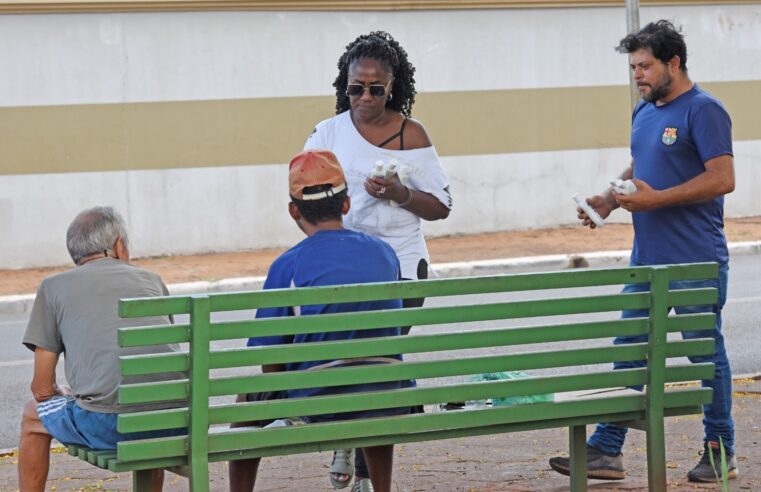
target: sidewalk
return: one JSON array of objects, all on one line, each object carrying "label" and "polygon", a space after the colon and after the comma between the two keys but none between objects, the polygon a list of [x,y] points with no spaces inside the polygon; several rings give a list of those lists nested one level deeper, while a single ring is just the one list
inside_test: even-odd
[{"label": "sidewalk", "polygon": [[[523,231],[514,231],[435,238],[427,240],[434,276],[458,276],[515,272],[539,266],[554,269],[574,268],[588,266],[622,266],[627,264],[632,242],[632,227],[627,224],[607,224],[603,229],[589,230],[582,227],[564,227]],[[259,289],[269,265],[285,249],[269,249],[242,252],[216,253],[188,256],[170,256],[136,259],[133,263],[160,275],[173,294]],[[66,265],[61,267],[14,270],[0,270],[0,316],[22,316],[30,310],[36,288],[46,276],[72,268]],[[726,220],[725,231],[731,250],[731,255],[761,253],[761,216]]]},{"label": "sidewalk", "polygon": [[[567,452],[567,429],[550,429],[545,430],[402,445],[395,447],[394,491],[568,491],[568,479],[552,471],[547,464],[549,457]],[[732,491],[761,491],[761,380],[747,380],[735,382],[734,411],[737,440],[737,458],[741,478],[729,482]],[[256,491],[294,490],[315,491],[332,491],[328,481],[329,453],[313,453],[301,455],[263,459]],[[702,436],[702,425],[700,416],[666,418],[667,467],[669,491],[722,490],[715,484],[692,484],[686,481],[686,473],[697,462]],[[131,490],[131,476],[100,470],[58,450],[53,451],[48,490]],[[595,491],[647,492],[644,433],[631,431],[624,450],[628,479],[616,482],[591,481],[589,489]],[[16,455],[0,457],[0,491],[17,491]],[[227,463],[211,464],[211,491],[227,491]],[[167,474],[164,491],[186,491],[189,484],[185,478]]]}]

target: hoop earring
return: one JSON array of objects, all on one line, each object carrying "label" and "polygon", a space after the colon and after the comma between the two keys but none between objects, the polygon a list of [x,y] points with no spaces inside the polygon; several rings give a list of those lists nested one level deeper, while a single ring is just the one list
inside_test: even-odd
[{"label": "hoop earring", "polygon": [[393,98],[393,93],[389,93],[388,101],[391,101]]}]

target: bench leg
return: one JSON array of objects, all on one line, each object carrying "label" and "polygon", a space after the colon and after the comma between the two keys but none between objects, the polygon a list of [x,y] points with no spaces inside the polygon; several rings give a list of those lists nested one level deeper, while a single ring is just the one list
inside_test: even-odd
[{"label": "bench leg", "polygon": [[133,472],[133,492],[151,492],[152,486],[153,470],[137,470]]},{"label": "bench leg", "polygon": [[582,425],[569,427],[570,470],[570,488],[571,492],[587,492],[587,460],[586,437],[586,426]]},{"label": "bench leg", "polygon": [[647,450],[648,486],[648,490],[652,492],[665,492],[667,488],[665,457],[665,445],[663,419],[659,421],[651,422],[646,434]]}]

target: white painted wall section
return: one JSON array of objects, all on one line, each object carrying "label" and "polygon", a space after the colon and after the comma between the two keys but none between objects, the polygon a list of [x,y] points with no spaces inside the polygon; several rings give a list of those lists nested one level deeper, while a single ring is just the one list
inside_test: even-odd
[{"label": "white painted wall section", "polygon": [[[626,30],[623,8],[576,8],[389,12],[218,12],[30,15],[0,15],[0,66],[7,68],[0,80],[0,107],[69,104],[253,98],[332,94],[336,63],[345,46],[358,35],[374,29],[388,30],[399,40],[418,69],[416,76],[420,92],[612,85],[628,84],[626,58],[613,50]],[[689,50],[688,66],[695,81],[757,80],[761,71],[761,4],[727,6],[645,7],[641,13],[642,23],[667,17],[685,28]]]}]

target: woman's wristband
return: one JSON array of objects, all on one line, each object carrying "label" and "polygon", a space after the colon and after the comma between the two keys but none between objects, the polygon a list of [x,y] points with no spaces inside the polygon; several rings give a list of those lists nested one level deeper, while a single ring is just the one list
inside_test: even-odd
[{"label": "woman's wristband", "polygon": [[407,189],[408,194],[407,198],[403,202],[399,203],[399,206],[402,207],[406,206],[410,204],[413,198],[413,194],[411,189],[410,188],[405,186],[406,191]]}]

